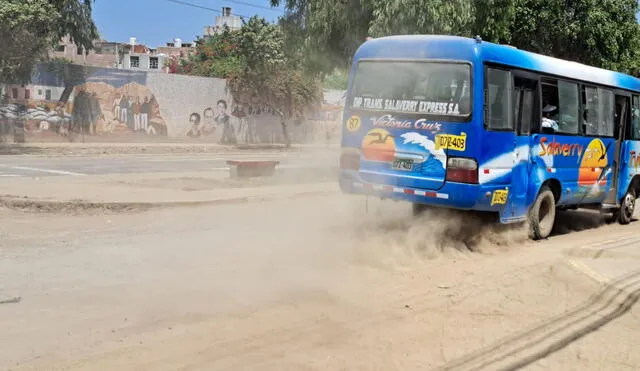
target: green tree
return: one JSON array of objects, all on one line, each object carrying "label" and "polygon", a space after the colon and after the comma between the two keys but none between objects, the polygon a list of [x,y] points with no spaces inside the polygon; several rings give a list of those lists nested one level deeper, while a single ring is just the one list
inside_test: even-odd
[{"label": "green tree", "polygon": [[577,0],[569,2],[562,0],[517,0],[514,21],[511,28],[512,40],[513,45],[519,48],[600,67],[634,74],[638,74],[638,45],[640,37],[640,29],[635,17],[638,10],[638,2],[634,0]]},{"label": "green tree", "polygon": [[371,0],[270,0],[273,6],[285,4],[287,12],[282,22],[298,34],[296,47],[322,63],[315,68],[323,73],[332,71],[334,67],[347,67],[356,48],[370,35],[375,37],[397,34],[449,34],[467,36],[479,35],[486,41],[508,43],[521,49],[568,59],[605,68],[636,74],[640,72],[639,27],[635,17],[638,10],[638,0],[407,0],[403,1]]},{"label": "green tree", "polygon": [[297,36],[288,41],[288,45],[304,53],[304,62],[303,66],[307,72],[322,76],[333,71],[335,67],[342,68],[348,67],[352,55],[365,40],[369,33],[370,22],[373,18],[374,6],[375,1],[363,0],[270,0],[273,6],[284,4],[287,11],[281,22],[288,39],[292,33]]},{"label": "green tree", "polygon": [[473,8],[473,19],[471,23],[471,31],[464,33],[469,36],[479,35],[483,40],[500,43],[511,43],[511,26],[515,20],[516,12],[516,0],[474,0],[472,4]]},{"label": "green tree", "polygon": [[319,82],[313,77],[302,72],[298,61],[294,58],[287,58],[285,43],[285,36],[281,28],[277,25],[267,23],[265,19],[254,16],[245,23],[237,34],[237,52],[242,62],[242,68],[240,72],[229,79],[228,87],[235,100],[248,106],[263,108],[268,107],[280,115],[282,128],[286,146],[290,147],[291,143],[288,128],[293,122],[302,118],[308,110],[315,108],[321,102],[322,93]]},{"label": "green tree", "polygon": [[175,60],[170,61],[170,72],[212,77],[227,78],[234,75],[240,71],[242,66],[240,54],[238,52],[238,47],[237,32],[231,32],[228,26],[225,25],[221,33],[206,37],[196,39],[196,52],[187,59]]},{"label": "green tree", "polygon": [[472,3],[468,0],[422,0],[400,1],[374,0],[373,20],[370,25],[369,32],[373,37],[377,37],[395,34],[445,34],[462,35],[469,32],[472,21]]},{"label": "green tree", "polygon": [[98,36],[97,29],[91,17],[92,0],[1,0],[0,5],[0,39],[2,43],[0,50],[0,81],[23,82],[28,81],[35,64],[46,57],[48,49],[59,42],[62,37],[69,35],[72,41],[87,50],[93,48],[93,42]]}]

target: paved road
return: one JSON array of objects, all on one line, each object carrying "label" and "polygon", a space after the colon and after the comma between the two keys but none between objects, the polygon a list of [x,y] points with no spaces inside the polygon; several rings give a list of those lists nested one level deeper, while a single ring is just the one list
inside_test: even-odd
[{"label": "paved road", "polygon": [[[558,236],[536,243],[522,243],[523,233],[500,231],[448,213],[414,220],[406,203],[370,202],[367,214],[361,199],[335,195],[292,200],[196,208],[172,209],[121,215],[72,216],[0,211],[0,369],[5,370],[337,370],[416,370],[445,365],[454,370],[483,370],[512,369],[531,363],[530,370],[639,370],[640,354],[637,350],[640,308],[632,306],[637,296],[605,288],[608,284],[584,267],[614,279],[640,269],[636,246],[640,241],[636,226],[609,225]],[[584,228],[583,212],[562,213],[567,229]],[[637,277],[623,283],[629,293],[637,288]],[[611,270],[593,264],[609,262]],[[483,252],[469,253],[468,246]]]},{"label": "paved road", "polygon": [[280,160],[280,169],[299,169],[311,167],[318,168],[337,168],[338,161],[335,151],[328,150],[309,153],[243,152],[224,154],[190,155],[135,155],[83,157],[64,156],[58,157],[5,156],[0,158],[0,178],[26,177],[63,176],[76,176],[123,173],[167,172],[228,171],[226,161],[230,159]]}]

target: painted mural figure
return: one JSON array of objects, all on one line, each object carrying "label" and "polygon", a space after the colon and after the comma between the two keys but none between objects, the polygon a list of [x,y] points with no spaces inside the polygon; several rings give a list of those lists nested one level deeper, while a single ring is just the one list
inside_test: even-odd
[{"label": "painted mural figure", "polygon": [[120,104],[121,96],[120,94],[116,94],[113,102],[112,109],[114,117],[115,118],[120,118]]},{"label": "painted mural figure", "polygon": [[89,134],[96,134],[96,126],[97,122],[102,116],[102,110],[99,102],[99,98],[95,90],[91,95],[89,101],[89,109],[90,127]]},{"label": "painted mural figure", "polygon": [[144,97],[144,101],[141,105],[140,112],[141,124],[141,128],[143,132],[148,133],[148,127],[149,127],[148,123],[149,105],[149,101],[148,97]]},{"label": "painted mural figure", "polygon": [[217,127],[216,126],[216,122],[214,118],[214,113],[212,108],[210,107],[209,107],[205,109],[203,113],[204,123],[201,128],[201,131],[202,135],[208,136],[213,135],[216,131]]},{"label": "painted mural figure", "polygon": [[123,94],[121,97],[119,104],[120,106],[119,112],[120,114],[119,118],[121,123],[127,123],[127,105],[126,96]]},{"label": "painted mural figure", "polygon": [[230,122],[230,116],[226,112],[227,108],[227,103],[225,99],[220,99],[217,103],[217,114],[214,120],[218,125],[223,127],[222,134],[221,143],[228,144],[235,144],[236,142],[235,134],[234,129]]},{"label": "painted mural figure", "polygon": [[193,138],[202,136],[201,135],[200,122],[201,119],[199,114],[195,112],[190,115],[189,120],[191,126],[189,130],[186,134],[188,136]]},{"label": "painted mural figure", "polygon": [[127,125],[131,130],[135,132],[134,119],[134,104],[133,97],[129,95],[127,98],[127,103],[126,101],[127,109]]}]

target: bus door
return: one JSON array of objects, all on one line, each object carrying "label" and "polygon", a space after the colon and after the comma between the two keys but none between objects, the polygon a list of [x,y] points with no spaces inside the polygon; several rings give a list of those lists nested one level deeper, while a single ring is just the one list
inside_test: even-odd
[{"label": "bus door", "polygon": [[532,143],[530,134],[532,129],[539,120],[539,96],[539,92],[537,76],[520,71],[513,71],[513,80],[514,94],[513,109],[516,133],[514,145],[514,166],[512,176],[512,187],[511,218],[520,218],[526,216],[528,211],[527,198],[527,194],[529,181],[529,175],[531,168],[530,156]]},{"label": "bus door", "polygon": [[630,125],[630,97],[625,95],[621,95],[615,94],[615,101],[614,136],[615,141],[614,154],[612,168],[612,181],[611,186],[603,202],[604,206],[612,207],[618,205],[617,192],[619,180],[620,168],[622,163],[621,156],[622,142],[624,138],[624,129]]}]

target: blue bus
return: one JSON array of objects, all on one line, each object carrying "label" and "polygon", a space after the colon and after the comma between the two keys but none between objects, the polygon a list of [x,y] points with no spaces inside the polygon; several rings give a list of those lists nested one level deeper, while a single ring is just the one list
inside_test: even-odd
[{"label": "blue bus", "polygon": [[339,182],[342,192],[408,201],[416,214],[429,207],[441,207],[492,213],[503,223],[529,222],[532,239],[544,239],[552,232],[557,209],[594,208],[612,213],[621,224],[631,222],[636,199],[640,193],[640,80],[628,75],[546,56],[472,38],[437,35],[400,35],[368,40],[356,51],[350,72],[342,128]]}]

